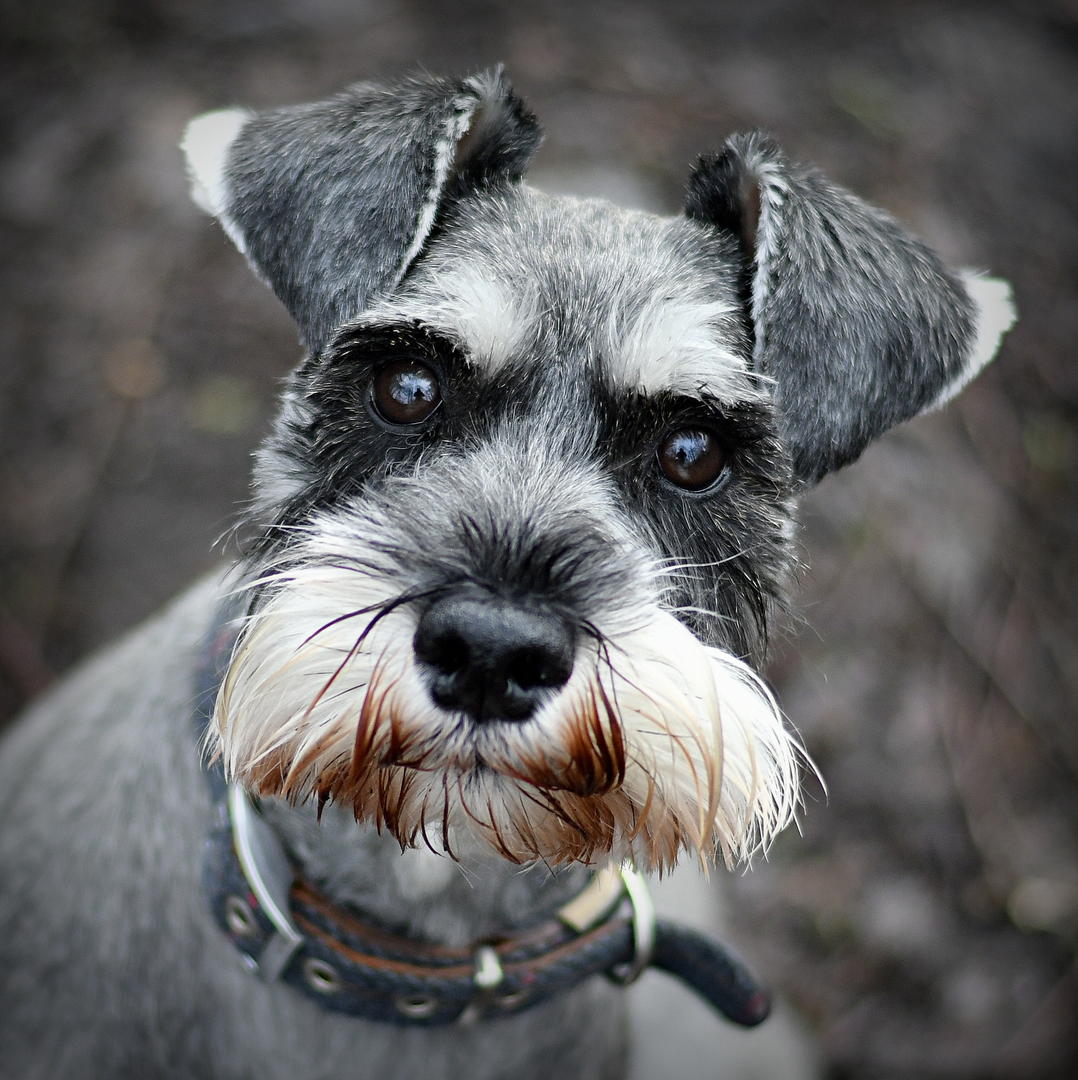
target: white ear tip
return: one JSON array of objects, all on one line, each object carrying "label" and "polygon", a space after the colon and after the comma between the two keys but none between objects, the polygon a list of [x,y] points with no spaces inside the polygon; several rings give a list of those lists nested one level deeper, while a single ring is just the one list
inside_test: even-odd
[{"label": "white ear tip", "polygon": [[975,342],[969,362],[971,370],[976,372],[994,357],[1000,346],[1003,337],[1013,326],[1017,318],[1012,289],[1010,283],[1002,279],[966,272],[962,276],[966,290],[977,309],[977,324]]},{"label": "white ear tip", "polygon": [[187,126],[181,145],[186,158],[191,184],[191,196],[198,206],[215,217],[221,217],[227,206],[227,193],[225,181],[225,170],[229,149],[252,114],[248,110],[235,108],[210,112],[197,117]]},{"label": "white ear tip", "polygon": [[928,409],[936,409],[947,403],[975,377],[995,356],[1005,335],[1016,322],[1017,314],[1011,286],[1006,280],[989,277],[974,271],[959,271],[959,276],[966,291],[975,308],[976,323],[973,342],[966,362],[960,373],[944,389]]}]

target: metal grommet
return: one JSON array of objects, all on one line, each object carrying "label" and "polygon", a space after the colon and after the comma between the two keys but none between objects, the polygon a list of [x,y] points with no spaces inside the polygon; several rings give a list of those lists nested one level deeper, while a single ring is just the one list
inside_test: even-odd
[{"label": "metal grommet", "polygon": [[228,931],[239,937],[247,938],[253,935],[256,929],[256,923],[253,915],[247,903],[237,895],[229,895],[225,902],[225,920]]},{"label": "metal grommet", "polygon": [[417,995],[400,996],[394,1000],[394,1005],[402,1015],[410,1018],[419,1019],[429,1017],[437,1011],[439,1004],[438,999],[429,995]]},{"label": "metal grommet", "polygon": [[332,994],[338,992],[342,986],[342,982],[338,972],[330,965],[312,956],[303,961],[302,970],[305,981],[312,989],[321,994]]}]

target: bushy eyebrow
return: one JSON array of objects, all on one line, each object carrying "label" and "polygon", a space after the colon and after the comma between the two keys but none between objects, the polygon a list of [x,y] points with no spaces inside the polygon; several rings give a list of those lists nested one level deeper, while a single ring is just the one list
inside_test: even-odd
[{"label": "bushy eyebrow", "polygon": [[363,317],[344,326],[336,332],[323,356],[331,361],[350,360],[376,361],[385,357],[406,354],[421,358],[437,359],[460,356],[460,345],[450,333],[415,320],[380,319]]},{"label": "bushy eyebrow", "polygon": [[365,313],[363,321],[368,324],[383,322],[389,324],[407,322],[420,324],[456,343],[474,364],[495,370],[507,363],[536,331],[538,320],[537,306],[532,299],[515,295],[478,267],[467,266],[417,281],[409,292],[383,301]]},{"label": "bushy eyebrow", "polygon": [[612,313],[605,329],[608,340],[603,355],[604,372],[614,386],[647,394],[669,394],[730,402],[758,400],[766,394],[768,380],[760,378],[750,370],[746,347],[739,332],[739,309],[721,300],[670,296],[645,300],[633,310]]}]

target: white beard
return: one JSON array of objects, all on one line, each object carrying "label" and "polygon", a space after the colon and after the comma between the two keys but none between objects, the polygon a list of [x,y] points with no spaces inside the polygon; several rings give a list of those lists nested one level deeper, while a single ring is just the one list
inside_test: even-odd
[{"label": "white beard", "polygon": [[304,543],[310,558],[257,583],[265,592],[258,608],[244,626],[218,698],[208,749],[222,758],[226,774],[259,794],[350,805],[357,819],[389,832],[404,846],[423,844],[452,856],[465,834],[482,840],[513,863],[627,860],[657,872],[671,867],[685,850],[732,865],[767,843],[792,818],[797,800],[800,750],[765,685],[741,660],[699,642],[673,615],[654,604],[641,604],[617,629],[601,628],[606,646],[581,645],[569,682],[527,721],[478,724],[434,705],[413,659],[414,617],[406,604],[395,608],[388,579],[372,571],[332,564],[311,535]]}]

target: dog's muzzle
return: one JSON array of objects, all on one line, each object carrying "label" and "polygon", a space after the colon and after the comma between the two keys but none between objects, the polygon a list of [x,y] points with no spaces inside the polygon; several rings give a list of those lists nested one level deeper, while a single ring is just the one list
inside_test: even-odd
[{"label": "dog's muzzle", "polygon": [[709,647],[662,604],[654,566],[627,540],[601,545],[580,521],[576,532],[591,537],[584,546],[525,513],[525,534],[507,536],[495,517],[461,536],[434,521],[416,538],[426,502],[410,491],[408,525],[377,503],[321,516],[296,533],[286,561],[254,577],[236,595],[250,607],[223,682],[208,742],[221,755],[226,775],[257,795],[339,804],[407,847],[423,844],[448,853],[475,837],[512,863],[597,864],[612,859],[660,870],[674,865],[683,850],[733,863],[767,841],[792,816],[797,790],[796,747],[767,688],[745,663],[723,649]]}]

